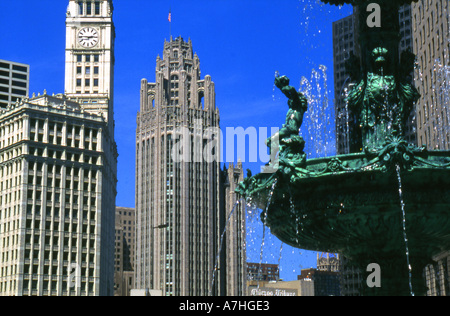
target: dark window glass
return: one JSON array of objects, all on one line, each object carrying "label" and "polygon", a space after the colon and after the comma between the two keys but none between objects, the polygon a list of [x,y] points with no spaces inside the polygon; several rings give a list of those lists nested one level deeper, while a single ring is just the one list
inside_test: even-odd
[{"label": "dark window glass", "polygon": [[95,15],[100,15],[100,3],[101,2],[97,1],[95,3]]},{"label": "dark window glass", "polygon": [[13,65],[13,70],[15,70],[23,72],[27,72],[27,68],[25,67],[20,66],[16,65]]}]

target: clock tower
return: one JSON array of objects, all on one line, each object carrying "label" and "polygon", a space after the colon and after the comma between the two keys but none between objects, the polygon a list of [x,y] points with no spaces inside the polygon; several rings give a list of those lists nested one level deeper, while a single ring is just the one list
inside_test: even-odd
[{"label": "clock tower", "polygon": [[[67,12],[66,23],[66,56],[65,79],[65,95],[71,99],[75,99],[85,111],[95,114],[101,114],[107,122],[113,122],[114,50],[115,30],[112,17],[113,13],[113,5],[112,0],[70,0]],[[114,124],[109,124],[112,133]]]}]

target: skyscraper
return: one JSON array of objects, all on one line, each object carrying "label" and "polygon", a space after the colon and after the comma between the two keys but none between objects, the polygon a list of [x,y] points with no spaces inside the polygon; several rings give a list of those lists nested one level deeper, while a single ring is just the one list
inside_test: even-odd
[{"label": "skyscraper", "polygon": [[430,0],[417,2],[413,4],[413,25],[414,51],[418,57],[418,73],[415,78],[421,97],[417,105],[417,127],[418,141],[419,145],[426,145],[430,149],[437,149],[446,150],[450,149],[450,86],[449,82],[450,78],[450,6],[448,0]]},{"label": "skyscraper", "polygon": [[221,295],[234,296],[246,296],[247,269],[246,244],[246,209],[244,200],[239,200],[239,197],[235,191],[240,182],[244,181],[244,176],[242,162],[239,161],[236,165],[230,164],[228,168],[224,168],[221,181],[223,197],[220,204],[224,208],[222,213],[226,216],[224,224],[220,226],[224,228],[222,250],[220,254],[221,258],[218,268],[220,273]]},{"label": "skyscraper", "polygon": [[30,66],[25,64],[3,60],[0,59],[0,109],[5,109],[9,105],[15,103],[17,99],[21,100],[20,99],[28,96],[29,90],[29,84]]},{"label": "skyscraper", "polygon": [[351,116],[345,100],[347,91],[351,83],[351,79],[348,74],[346,68],[346,63],[353,54],[357,54],[355,51],[355,26],[354,16],[353,14],[333,23],[333,46],[334,68],[335,109],[336,125],[336,146],[338,154],[345,154],[350,152],[350,141],[349,136],[351,132]]},{"label": "skyscraper", "polygon": [[[417,56],[418,71],[416,73],[415,82],[422,96],[416,106],[417,118],[417,129],[418,145],[426,145],[429,150],[450,150],[450,16],[450,3],[446,0],[418,1],[412,5],[414,50]],[[425,269],[426,279],[428,290],[427,295],[433,295],[448,296],[450,292],[450,252],[448,248],[447,250],[437,254],[433,257],[434,263],[430,263]]]},{"label": "skyscraper", "polygon": [[219,204],[220,190],[220,162],[215,158],[220,157],[219,116],[219,111],[215,104],[215,91],[210,75],[201,80],[199,58],[193,51],[191,41],[186,42],[180,37],[164,43],[163,58],[157,57],[155,83],[150,83],[144,78],[141,83],[141,100],[140,111],[137,116],[136,157],[136,288],[159,290],[166,296],[177,295],[204,295],[218,293],[217,284],[212,288],[211,275],[214,269],[220,240],[221,209]]},{"label": "skyscraper", "polygon": [[[0,271],[0,295],[113,295],[114,277],[114,216],[115,212],[117,151],[113,133],[112,112],[112,85],[113,51],[107,47],[113,47],[112,4],[111,0],[93,1],[70,0],[67,15],[66,64],[66,94],[48,95],[46,91],[41,95],[25,98],[13,104],[0,114],[0,229],[1,254]],[[78,80],[82,80],[82,90],[77,90]],[[87,78],[87,67],[92,70],[92,76]],[[89,36],[84,34],[88,28],[91,32]],[[76,82],[73,87],[67,82]]]},{"label": "skyscraper", "polygon": [[135,257],[134,253],[135,249],[135,208],[116,207],[116,218],[115,222],[116,224],[115,228],[116,232],[115,237],[115,289],[114,296],[130,296],[130,290],[134,288],[134,263]]}]

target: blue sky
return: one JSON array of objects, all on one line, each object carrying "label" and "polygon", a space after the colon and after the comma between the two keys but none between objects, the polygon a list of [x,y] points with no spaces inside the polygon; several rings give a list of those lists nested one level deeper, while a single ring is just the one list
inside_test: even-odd
[{"label": "blue sky", "polygon": [[[274,89],[273,80],[276,71],[291,78],[291,84],[299,88],[302,75],[309,78],[313,69],[322,64],[328,68],[328,86],[330,103],[333,99],[333,77],[332,22],[351,14],[351,7],[345,6],[341,8],[323,4],[314,0],[115,0],[114,22],[116,27],[115,102],[116,137],[119,153],[117,206],[134,207],[135,144],[136,114],[139,110],[140,79],[145,78],[154,81],[156,56],[162,55],[164,39],[170,39],[168,13],[172,12],[171,34],[175,37],[182,36],[186,41],[190,38],[200,59],[202,75],[210,74],[216,86],[216,102],[221,114],[221,128],[232,127],[279,127],[284,123],[287,107],[285,98]],[[0,0],[0,58],[30,64],[31,68],[30,94],[35,92],[64,93],[65,31],[65,16],[68,0],[20,0],[8,1]],[[287,279],[294,279],[301,269],[315,265],[315,255],[283,245],[282,262],[282,275]],[[280,244],[271,237],[266,240],[267,249],[264,261],[278,263]],[[259,249],[251,254],[259,261],[260,237],[255,234],[253,247]],[[244,163],[244,168],[249,168],[255,173],[259,172],[260,163]]]}]

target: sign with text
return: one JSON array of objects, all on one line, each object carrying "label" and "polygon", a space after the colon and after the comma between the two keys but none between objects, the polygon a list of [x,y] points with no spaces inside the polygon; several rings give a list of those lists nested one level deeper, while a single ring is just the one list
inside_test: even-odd
[{"label": "sign with text", "polygon": [[266,288],[263,287],[259,288],[251,288],[250,291],[250,296],[298,296],[298,291],[295,289],[288,289],[270,288]]}]

